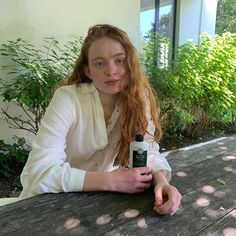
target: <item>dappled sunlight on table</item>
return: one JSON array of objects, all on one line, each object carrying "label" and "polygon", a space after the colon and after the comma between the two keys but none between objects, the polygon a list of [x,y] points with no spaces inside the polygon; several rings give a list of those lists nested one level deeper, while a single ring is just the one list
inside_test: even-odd
[{"label": "dappled sunlight on table", "polygon": [[96,223],[99,225],[104,225],[108,223],[112,220],[112,217],[108,214],[104,215],[103,215],[99,217],[96,219]]},{"label": "dappled sunlight on table", "polygon": [[236,210],[233,210],[233,211],[229,213],[228,217],[232,217],[236,219]]},{"label": "dappled sunlight on table", "polygon": [[225,161],[236,160],[236,156],[230,155],[226,155],[228,156],[223,156],[222,159],[223,160]]},{"label": "dappled sunlight on table", "polygon": [[205,193],[211,193],[215,192],[215,188],[209,185],[206,185],[202,187],[202,191]]},{"label": "dappled sunlight on table", "polygon": [[224,150],[228,149],[228,147],[222,146],[220,146],[219,149]]},{"label": "dappled sunlight on table", "polygon": [[201,207],[206,207],[210,205],[209,199],[206,197],[201,197],[199,198],[195,201],[194,206]]},{"label": "dappled sunlight on table", "polygon": [[236,236],[236,194],[236,134],[233,139],[228,139],[224,141],[217,141],[187,149],[177,151],[169,153],[168,159],[172,170],[172,176],[171,183],[181,192],[182,196],[181,205],[174,216],[166,215],[161,215],[152,209],[155,200],[155,196],[153,192],[153,187],[143,193],[131,194],[111,192],[84,192],[49,194],[44,194],[40,195],[14,203],[6,207],[1,207],[1,214],[0,235],[36,235],[40,234],[49,235],[104,235],[108,236],[117,235],[179,235],[192,236],[197,235],[208,236]]},{"label": "dappled sunlight on table", "polygon": [[186,177],[187,175],[187,173],[182,171],[178,171],[176,174],[177,176],[182,177]]},{"label": "dappled sunlight on table", "polygon": [[228,172],[233,172],[235,170],[231,167],[227,166],[223,168],[225,169],[224,170]]},{"label": "dappled sunlight on table", "polygon": [[148,228],[148,224],[147,226],[146,222],[144,218],[140,219],[139,219],[137,223],[137,226],[140,228],[144,229]]},{"label": "dappled sunlight on table", "polygon": [[80,222],[80,220],[75,218],[69,218],[69,220],[68,218],[64,224],[64,228],[68,230],[73,229],[79,226]]},{"label": "dappled sunlight on table", "polygon": [[223,236],[235,236],[236,234],[236,228],[233,228],[229,227],[223,230]]},{"label": "dappled sunlight on table", "polygon": [[140,213],[138,210],[134,209],[129,209],[127,210],[123,213],[119,215],[119,218],[133,218],[137,217]]},{"label": "dappled sunlight on table", "polygon": [[225,145],[225,143],[223,142],[217,142],[217,145]]},{"label": "dappled sunlight on table", "polygon": [[[225,227],[222,231],[218,229],[212,230],[208,233],[205,235],[210,236],[216,236],[220,235],[225,236],[235,236],[236,234],[236,227]],[[233,211],[229,213],[226,217],[226,219],[227,219],[231,220],[228,218],[232,217],[236,219],[236,210],[233,210]]]},{"label": "dappled sunlight on table", "polygon": [[227,194],[226,193],[222,191],[216,191],[213,195],[216,197],[222,198],[223,197]]}]

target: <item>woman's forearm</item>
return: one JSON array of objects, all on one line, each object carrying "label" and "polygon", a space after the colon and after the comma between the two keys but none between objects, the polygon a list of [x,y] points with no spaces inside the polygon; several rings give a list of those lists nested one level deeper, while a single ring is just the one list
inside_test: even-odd
[{"label": "woman's forearm", "polygon": [[149,167],[142,167],[138,168],[130,168],[132,169],[124,168],[119,168],[113,171],[109,172],[86,172],[82,191],[113,191],[118,192],[133,193],[142,192],[150,187],[152,179],[152,175],[150,174],[146,175],[146,173],[150,173],[151,171]]},{"label": "woman's forearm", "polygon": [[86,172],[83,187],[83,191],[105,191],[110,190],[109,188],[108,173],[104,172]]},{"label": "woman's forearm", "polygon": [[164,171],[160,170],[161,171],[158,171],[154,173],[153,174],[153,184],[154,186],[160,184],[169,184],[169,181],[168,183],[167,177]]}]

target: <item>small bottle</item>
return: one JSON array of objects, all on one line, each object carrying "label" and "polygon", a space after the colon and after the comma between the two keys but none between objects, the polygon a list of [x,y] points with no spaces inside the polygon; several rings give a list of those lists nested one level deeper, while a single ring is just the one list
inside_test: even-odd
[{"label": "small bottle", "polygon": [[147,166],[147,155],[148,145],[144,140],[144,139],[143,135],[138,134],[137,136],[136,134],[135,140],[130,143],[129,163],[129,165],[130,168],[137,167],[143,167]]}]

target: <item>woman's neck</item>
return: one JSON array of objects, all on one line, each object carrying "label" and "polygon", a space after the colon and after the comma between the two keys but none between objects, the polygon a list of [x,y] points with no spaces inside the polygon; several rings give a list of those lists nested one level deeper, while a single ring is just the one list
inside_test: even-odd
[{"label": "woman's neck", "polygon": [[110,120],[112,114],[115,108],[115,106],[118,94],[114,95],[107,94],[101,93],[99,91],[99,94],[100,98],[104,113],[104,117],[105,117],[106,124],[110,122],[107,121]]}]

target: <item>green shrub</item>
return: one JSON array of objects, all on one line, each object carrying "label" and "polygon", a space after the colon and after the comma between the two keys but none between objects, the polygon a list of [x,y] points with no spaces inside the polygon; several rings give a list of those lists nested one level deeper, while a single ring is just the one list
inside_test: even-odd
[{"label": "green shrub", "polygon": [[[14,103],[23,111],[19,114],[11,114],[7,109],[1,108],[1,111],[10,128],[22,129],[36,134],[42,117],[52,97],[52,91],[61,81],[65,76],[69,74],[79,53],[81,44],[83,40],[82,38],[74,38],[62,47],[59,46],[59,42],[53,38],[49,38],[45,39],[44,50],[37,49],[27,40],[20,38],[15,41],[9,41],[0,48],[1,55],[10,60],[10,64],[1,68],[8,72],[9,76],[3,80],[2,78],[0,81],[0,93],[6,103]],[[11,174],[19,176],[27,159],[30,149],[26,144],[24,138],[19,138],[15,144],[7,144],[2,140],[0,140],[0,178],[9,177]]]},{"label": "green shrub", "polygon": [[2,140],[0,140],[0,179],[2,178],[6,178],[13,174],[14,175],[20,175],[27,159],[30,151],[30,148],[27,146],[24,138],[19,138],[16,143],[12,144],[7,144]]},{"label": "green shrub", "polygon": [[[209,36],[205,34],[201,36],[199,45],[196,45],[189,41],[178,48],[173,68],[171,62],[169,67],[161,68],[153,64],[150,66],[150,60],[154,61],[155,56],[152,39],[143,51],[148,57],[143,56],[145,68],[152,84],[155,89],[160,100],[161,116],[164,127],[166,131],[175,130],[185,130],[189,136],[198,136],[214,124],[214,122],[225,124],[226,123],[235,123],[236,103],[236,34],[226,33],[221,36],[215,36],[215,41],[212,41]],[[152,55],[153,59],[149,59]]]},{"label": "green shrub", "polygon": [[53,38],[49,38],[45,39],[44,50],[37,49],[27,40],[20,38],[15,41],[9,41],[0,48],[1,54],[11,60],[11,64],[3,67],[9,74],[8,78],[0,80],[0,93],[6,102],[13,102],[21,109],[22,113],[18,115],[9,113],[7,109],[2,109],[5,119],[8,123],[10,128],[23,129],[36,134],[42,117],[52,97],[52,89],[58,85],[63,78],[69,74],[79,53],[81,44],[83,40],[82,38],[74,38],[62,47],[59,46],[59,42]]}]

